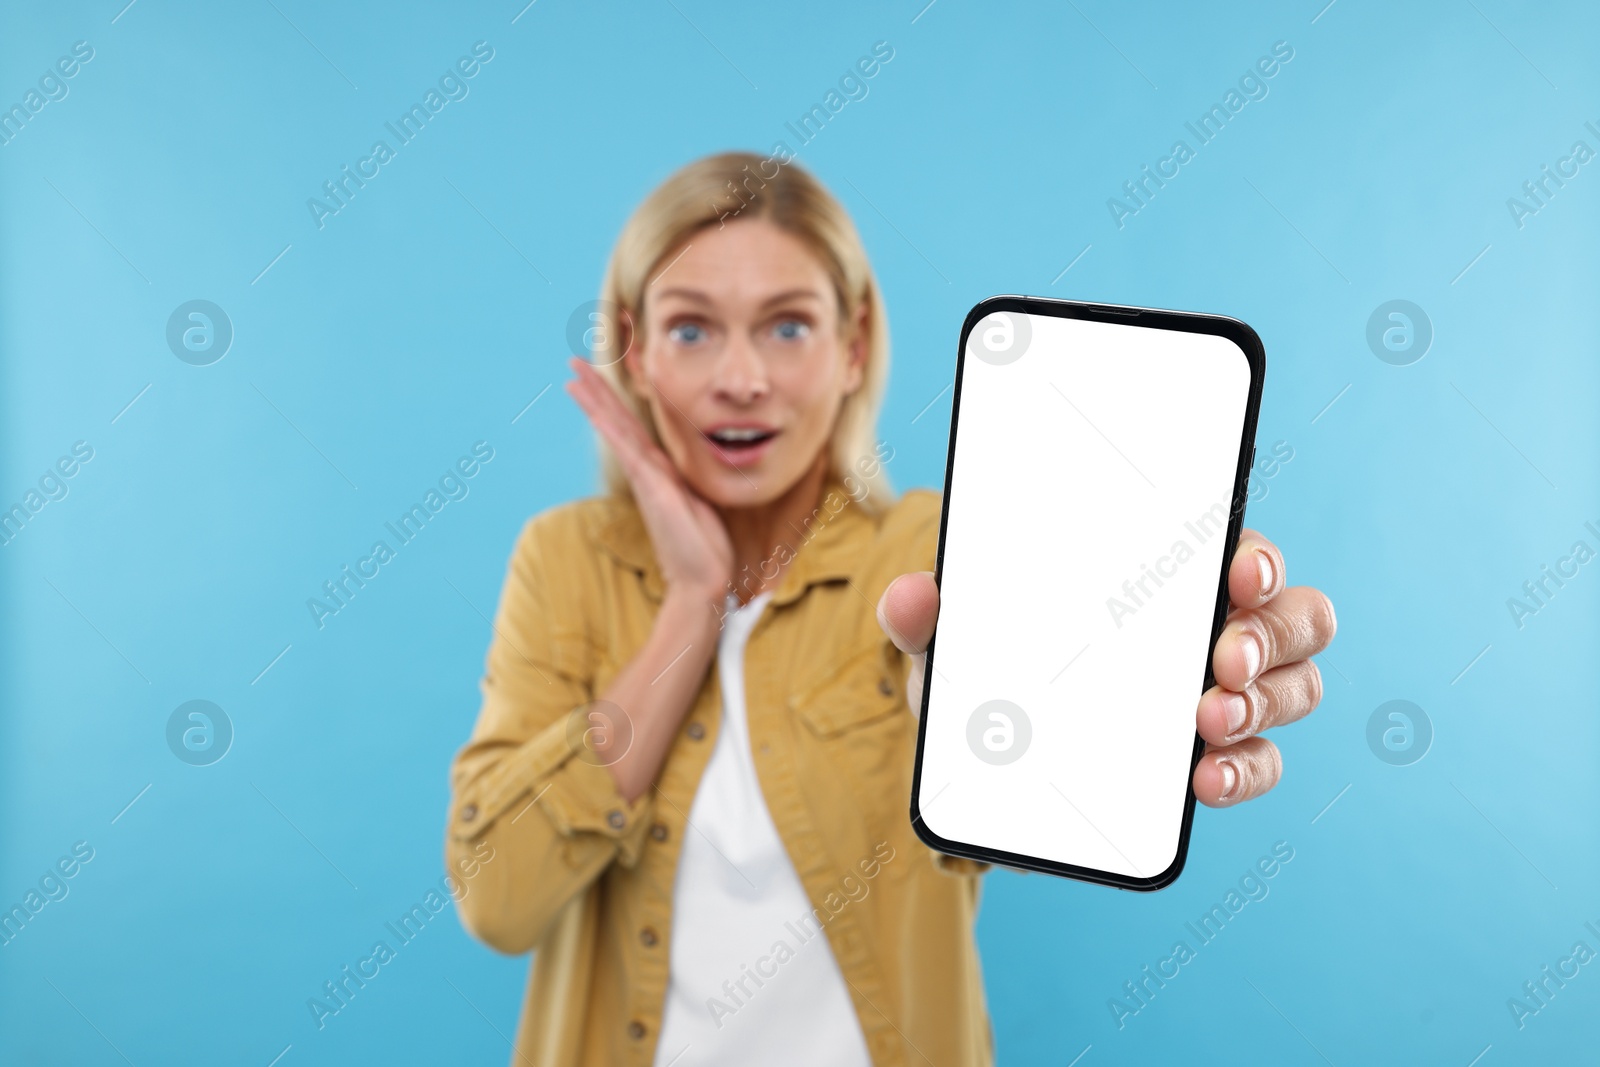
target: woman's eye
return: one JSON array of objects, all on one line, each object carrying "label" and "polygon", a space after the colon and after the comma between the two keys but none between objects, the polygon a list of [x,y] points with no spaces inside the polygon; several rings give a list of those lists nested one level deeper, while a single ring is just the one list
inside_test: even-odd
[{"label": "woman's eye", "polygon": [[704,339],[705,332],[702,327],[694,323],[681,323],[669,329],[669,336],[674,342],[682,344],[695,344]]},{"label": "woman's eye", "polygon": [[807,323],[792,319],[779,322],[774,329],[775,335],[780,339],[786,341],[800,341],[809,335],[810,328]]}]

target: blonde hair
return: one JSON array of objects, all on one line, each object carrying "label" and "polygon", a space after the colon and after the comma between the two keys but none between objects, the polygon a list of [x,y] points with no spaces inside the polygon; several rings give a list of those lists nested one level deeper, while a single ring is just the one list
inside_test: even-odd
[{"label": "blonde hair", "polygon": [[[865,360],[861,386],[842,400],[829,446],[830,471],[846,484],[857,504],[874,513],[893,500],[893,492],[876,447],[876,419],[888,381],[889,347],[886,313],[867,255],[849,214],[820,182],[798,166],[746,152],[729,152],[701,158],[677,170],[653,190],[635,210],[618,237],[604,275],[600,297],[601,322],[610,325],[590,356],[598,371],[659,444],[660,438],[649,409],[627,386],[623,354],[614,350],[623,335],[623,315],[631,322],[628,344],[635,344],[644,333],[643,296],[649,280],[666,257],[676,253],[696,232],[734,219],[764,219],[804,243],[829,275],[837,298],[841,327],[848,337],[863,306],[866,310]],[[599,437],[603,479],[610,493],[627,496],[632,490],[608,444]]]}]

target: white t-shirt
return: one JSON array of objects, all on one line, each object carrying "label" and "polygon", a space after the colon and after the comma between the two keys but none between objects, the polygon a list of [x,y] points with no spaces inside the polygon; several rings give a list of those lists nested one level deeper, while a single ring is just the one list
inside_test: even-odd
[{"label": "white t-shirt", "polygon": [[655,1067],[735,1064],[871,1066],[871,1059],[845,982],[824,933],[816,927],[809,898],[772,821],[754,765],[745,707],[744,654],[747,640],[771,594],[769,590],[741,607],[730,593],[716,660],[723,702],[721,729],[689,813],[674,889],[669,981]]}]

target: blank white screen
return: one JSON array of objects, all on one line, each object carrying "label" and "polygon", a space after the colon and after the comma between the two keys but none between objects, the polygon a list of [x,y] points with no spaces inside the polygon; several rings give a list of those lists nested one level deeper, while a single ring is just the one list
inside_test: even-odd
[{"label": "blank white screen", "polygon": [[[1250,385],[1249,361],[1236,344],[1219,336],[1009,312],[1031,336],[1021,356],[1000,365],[977,357],[969,341],[958,402],[939,608],[918,804],[925,824],[944,839],[1140,878],[1162,874],[1176,857],[1234,480]],[[1021,730],[985,716],[987,737],[972,745],[968,725],[979,706],[998,698],[1021,708],[1032,731],[1025,751],[1017,744]],[[991,316],[973,328],[973,337],[1004,323]]]}]

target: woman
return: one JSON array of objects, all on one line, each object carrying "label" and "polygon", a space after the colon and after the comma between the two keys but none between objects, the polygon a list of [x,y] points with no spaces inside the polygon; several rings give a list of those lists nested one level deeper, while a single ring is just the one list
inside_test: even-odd
[{"label": "woman", "polygon": [[[933,575],[940,497],[923,489],[892,498],[873,424],[887,380],[887,328],[879,291],[849,216],[817,182],[791,163],[769,177],[760,156],[728,153],[689,164],[653,191],[622,230],[602,287],[618,328],[566,386],[601,435],[608,493],[553,508],[527,523],[514,550],[487,660],[480,720],[454,765],[447,861],[467,876],[458,907],[471,933],[505,953],[536,951],[513,1062],[527,1064],[988,1064],[993,1052],[973,931],[983,864],[934,854],[915,837],[907,813],[922,663],[939,605]],[[1284,560],[1271,542],[1246,529],[1228,575],[1234,610],[1213,654],[1217,685],[1198,700],[1197,728],[1210,744],[1193,777],[1199,800],[1220,807],[1261,795],[1279,780],[1279,752],[1259,731],[1307,715],[1321,698],[1320,676],[1310,659],[1334,634],[1332,605],[1314,588],[1284,589]]]}]

